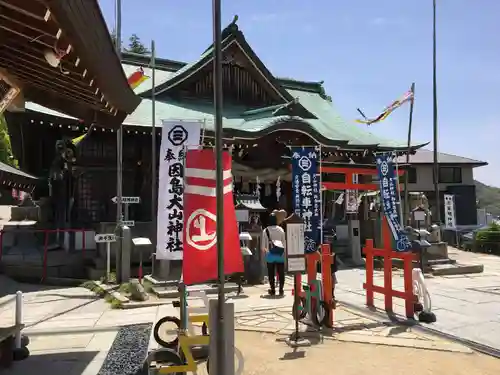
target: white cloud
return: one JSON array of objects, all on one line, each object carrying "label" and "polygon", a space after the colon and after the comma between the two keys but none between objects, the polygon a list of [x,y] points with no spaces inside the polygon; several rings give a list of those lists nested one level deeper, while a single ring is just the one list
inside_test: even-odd
[{"label": "white cloud", "polygon": [[378,17],[373,19],[370,21],[370,24],[377,26],[381,26],[386,24],[387,23],[387,19],[382,17]]},{"label": "white cloud", "polygon": [[372,18],[369,22],[369,24],[376,27],[391,26],[399,26],[403,25],[407,23],[406,20],[399,18],[392,18],[378,17],[374,17],[376,18]]}]

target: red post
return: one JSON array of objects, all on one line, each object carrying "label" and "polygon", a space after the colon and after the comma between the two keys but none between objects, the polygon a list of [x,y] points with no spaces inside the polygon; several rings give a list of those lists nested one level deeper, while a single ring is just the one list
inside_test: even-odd
[{"label": "red post", "polygon": [[317,270],[317,262],[320,261],[320,255],[316,252],[312,252],[314,253],[308,253],[305,255],[306,261],[306,267],[308,278],[308,284],[311,284],[313,280],[316,280]]},{"label": "red post", "polygon": [[139,283],[143,284],[142,283],[143,271],[142,267],[142,263],[141,263],[138,271],[138,275]]},{"label": "red post", "polygon": [[333,313],[333,301],[332,288],[333,290],[331,268],[333,257],[331,253],[329,244],[321,244],[321,257],[323,292],[323,299],[327,305],[329,309],[329,316],[328,327],[333,327],[333,320],[334,322]]},{"label": "red post", "polygon": [[45,282],[47,274],[48,247],[49,239],[48,231],[46,230],[43,232],[45,233],[44,246],[43,268],[42,271],[42,282]]},{"label": "red post", "polygon": [[299,290],[295,290],[295,287],[292,291],[292,296],[294,296],[296,292],[297,294],[298,292],[299,297],[302,293],[302,275],[299,273],[298,273],[294,275],[296,282],[296,284],[293,284],[298,286]]},{"label": "red post", "polygon": [[385,294],[384,292],[385,310],[388,312],[392,313],[393,309],[392,278],[392,259],[391,255],[392,249],[392,235],[388,223],[387,219],[384,217],[382,225],[382,233],[384,252],[384,262],[383,266],[384,270],[384,286]]},{"label": "red post", "polygon": [[3,235],[4,233],[3,228],[0,232],[0,261],[2,260],[3,250]]},{"label": "red post", "polygon": [[366,281],[364,287],[366,290],[366,305],[369,307],[374,307],[374,301],[373,280],[374,270],[373,239],[366,239],[365,246],[363,250],[365,254],[366,272]]},{"label": "red post", "polygon": [[86,233],[85,229],[82,229],[82,253],[84,260],[85,258],[86,242]]},{"label": "red post", "polygon": [[[318,252],[314,252],[312,253],[308,253],[305,255],[306,261],[306,269],[308,277],[308,285],[311,285],[313,281],[317,279],[317,263],[321,258],[319,253]],[[315,298],[312,298],[312,300],[313,306],[316,302]]]}]

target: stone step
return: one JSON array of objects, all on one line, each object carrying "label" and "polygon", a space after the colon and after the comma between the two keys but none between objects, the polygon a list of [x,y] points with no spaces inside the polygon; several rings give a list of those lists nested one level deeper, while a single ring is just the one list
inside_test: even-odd
[{"label": "stone step", "polygon": [[[456,263],[456,261],[451,259],[430,259],[426,261],[426,269],[429,269],[435,266],[444,265],[452,265]],[[394,267],[401,268],[403,268],[403,261],[399,259],[393,259],[392,262]],[[413,266],[413,268],[420,268],[420,262],[421,261],[417,260],[412,262]]]},{"label": "stone step", "polygon": [[427,261],[427,264],[431,266],[437,265],[448,264],[456,264],[456,260],[450,259],[431,259]]},{"label": "stone step", "polygon": [[152,275],[147,275],[143,278],[146,280],[156,287],[177,287],[179,280],[165,280],[159,279]]},{"label": "stone step", "polygon": [[[161,286],[153,286],[152,289],[153,293],[159,298],[179,298],[179,293],[176,286],[167,286],[169,287]],[[199,285],[187,286],[187,292],[203,291],[207,294],[216,294],[218,290],[217,285],[211,284],[203,284]],[[234,292],[238,291],[238,286],[234,283],[226,283],[224,289],[226,293]]]},{"label": "stone step", "polygon": [[[98,280],[106,276],[106,270],[105,268],[95,267],[89,266],[91,267],[86,267],[86,271],[87,277],[90,280]],[[131,269],[130,273],[131,277],[135,278],[139,276],[139,267],[132,266]],[[143,271],[142,273],[143,275],[151,272],[151,266],[143,266]],[[111,272],[115,272],[114,266],[113,268],[112,266],[111,271]]]},{"label": "stone step", "polygon": [[436,265],[432,266],[432,274],[435,276],[440,276],[457,275],[478,273],[482,273],[484,270],[484,266],[480,264],[460,264],[457,263],[453,264],[444,264]]}]

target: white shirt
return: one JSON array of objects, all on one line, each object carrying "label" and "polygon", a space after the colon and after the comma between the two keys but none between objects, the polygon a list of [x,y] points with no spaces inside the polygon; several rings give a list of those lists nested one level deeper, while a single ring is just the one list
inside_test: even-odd
[{"label": "white shirt", "polygon": [[286,237],[285,232],[282,227],[275,225],[273,226],[269,226],[263,231],[262,236],[262,248],[265,250],[269,250],[270,246],[269,240],[267,232],[269,232],[270,239],[275,246],[282,247],[286,250]]}]

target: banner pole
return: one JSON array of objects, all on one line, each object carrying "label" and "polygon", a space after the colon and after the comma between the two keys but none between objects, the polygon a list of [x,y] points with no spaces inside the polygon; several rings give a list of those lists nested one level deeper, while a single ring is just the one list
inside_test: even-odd
[{"label": "banner pole", "polygon": [[323,215],[324,206],[322,183],[322,150],[321,143],[319,146],[319,182],[320,204],[320,244],[323,244],[324,241],[323,236],[323,227],[324,213]]},{"label": "banner pole", "polygon": [[441,226],[441,211],[440,198],[439,175],[438,148],[438,111],[437,88],[437,73],[436,50],[436,0],[433,0],[433,167],[434,183],[435,205],[435,212],[436,216],[432,219],[437,224]]},{"label": "banner pole", "polygon": [[152,113],[152,122],[151,145],[152,150],[151,153],[151,172],[152,178],[151,189],[151,209],[152,233],[153,233],[152,238],[153,250],[151,262],[152,268],[152,275],[154,275],[156,258],[157,244],[157,177],[156,132],[155,106],[156,92],[155,93],[156,67],[156,61],[155,42],[153,39],[151,42],[151,63],[150,63],[152,71],[151,76],[152,87],[151,91]]},{"label": "banner pole", "polygon": [[404,221],[402,209],[401,204],[401,196],[399,178],[399,174],[398,159],[397,152],[395,152],[394,160],[395,160],[396,183],[396,187],[398,195],[399,212],[400,220],[399,219],[402,228],[404,228]]},{"label": "banner pole", "polygon": [[408,186],[409,182],[409,161],[411,149],[411,145],[412,123],[414,106],[415,84],[416,83],[412,83],[411,88],[412,97],[410,105],[409,118],[408,126],[407,147],[406,162],[406,166],[404,182],[404,222],[410,224],[411,221],[409,215],[410,211],[409,202],[409,190]]},{"label": "banner pole", "polygon": [[[117,244],[117,268],[116,272],[117,278],[117,282],[126,282],[129,280],[122,280],[122,268],[121,264],[123,244],[122,238],[123,236],[123,208],[122,204],[123,188],[123,124],[120,124],[116,136],[116,153],[117,157],[116,162],[116,187],[117,195],[116,193],[117,200],[116,209],[117,207],[116,216],[117,227],[116,230],[118,235]],[[116,25],[115,23],[116,50],[118,57],[121,63],[121,37],[122,9],[121,0],[115,0],[115,7]]]},{"label": "banner pole", "polygon": [[225,342],[225,324],[224,320],[225,302],[224,288],[225,284],[224,265],[224,214],[223,167],[222,163],[223,155],[223,135],[222,112],[223,108],[222,67],[222,55],[221,14],[221,0],[212,0],[214,52],[213,77],[214,95],[215,135],[216,171],[216,213],[217,217],[216,226],[217,250],[218,280],[217,324],[216,353],[217,375],[229,375],[224,360],[225,356],[234,356],[234,353],[226,353]]}]

